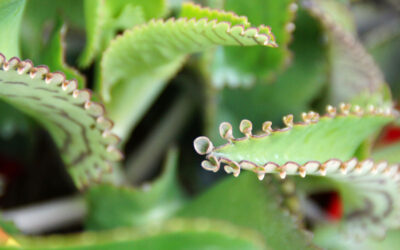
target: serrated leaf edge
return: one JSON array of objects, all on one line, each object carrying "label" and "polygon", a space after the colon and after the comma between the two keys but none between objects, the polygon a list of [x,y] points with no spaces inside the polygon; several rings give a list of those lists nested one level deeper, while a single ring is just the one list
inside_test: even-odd
[{"label": "serrated leaf edge", "polygon": [[217,150],[232,145],[233,142],[251,139],[260,139],[275,133],[284,133],[290,131],[293,127],[302,126],[307,126],[313,124],[318,123],[320,119],[332,119],[338,116],[353,116],[357,117],[370,116],[399,117],[398,111],[389,107],[385,109],[381,108],[377,108],[373,105],[369,106],[365,112],[358,104],[352,108],[350,104],[341,103],[340,107],[340,113],[338,114],[335,107],[328,105],[326,108],[327,113],[322,116],[317,113],[312,111],[302,114],[303,122],[293,123],[293,116],[289,115],[282,118],[286,126],[285,128],[273,130],[271,127],[272,123],[268,121],[263,124],[262,128],[263,132],[257,135],[252,135],[252,125],[250,121],[244,119],[240,124],[240,130],[245,136],[241,138],[234,138],[231,124],[225,122],[220,124],[220,136],[229,142],[218,147],[214,147],[211,141],[207,137],[203,136],[196,138],[194,142],[194,147],[197,153],[201,155],[206,155],[207,160],[205,160],[200,164],[205,170],[216,172],[220,169],[221,163],[223,163],[225,172],[229,174],[233,174],[235,177],[239,176],[241,169],[249,170],[257,174],[259,180],[262,180],[267,173],[278,173],[283,180],[288,175],[299,175],[304,178],[308,174],[325,176],[327,173],[344,175],[349,174],[355,175],[374,174],[382,174],[393,178],[396,182],[400,180],[400,164],[388,164],[388,161],[375,162],[371,159],[366,159],[359,162],[356,157],[345,161],[337,159],[330,159],[324,162],[310,160],[302,165],[292,161],[288,161],[284,164],[280,165],[272,161],[268,162],[263,165],[258,165],[252,161],[244,160],[237,162],[225,157],[212,155]]}]

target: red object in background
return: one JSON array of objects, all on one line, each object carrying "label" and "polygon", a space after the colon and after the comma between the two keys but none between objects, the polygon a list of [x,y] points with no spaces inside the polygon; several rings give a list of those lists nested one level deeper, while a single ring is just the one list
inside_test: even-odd
[{"label": "red object in background", "polygon": [[400,127],[392,125],[388,125],[384,130],[380,139],[379,145],[380,144],[390,144],[396,142],[400,140]]},{"label": "red object in background", "polygon": [[342,203],[340,195],[336,192],[332,192],[334,193],[330,194],[328,206],[326,208],[326,212],[330,220],[337,221],[341,219],[343,215],[343,210]]}]

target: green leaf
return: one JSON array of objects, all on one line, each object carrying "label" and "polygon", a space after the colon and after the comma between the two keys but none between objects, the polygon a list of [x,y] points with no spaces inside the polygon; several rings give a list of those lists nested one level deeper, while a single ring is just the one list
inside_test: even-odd
[{"label": "green leaf", "polygon": [[335,0],[306,0],[304,3],[305,8],[319,21],[324,28],[327,36],[329,59],[331,66],[330,79],[329,98],[328,102],[336,105],[341,102],[352,102],[363,106],[366,102],[381,106],[383,103],[390,102],[390,94],[388,94],[383,75],[363,46],[354,35],[354,26],[352,18],[348,9],[345,5]]},{"label": "green leaf", "polygon": [[26,1],[24,0],[2,0],[0,3],[0,14],[1,18],[0,25],[0,35],[2,38],[0,42],[0,51],[8,57],[20,55],[19,43],[20,27],[22,16]]},{"label": "green leaf", "polygon": [[149,0],[145,1],[135,0],[107,0],[103,1],[93,0],[85,0],[84,5],[86,25],[87,43],[80,60],[81,65],[86,67],[97,57],[101,54],[118,32],[135,26],[151,19],[161,17],[165,12],[166,7],[165,0]]},{"label": "green leaf", "polygon": [[64,73],[50,73],[46,66],[33,67],[31,61],[20,61],[16,56],[6,61],[4,55],[0,55],[0,98],[29,115],[46,128],[50,132],[75,183],[80,188],[101,177],[102,172],[111,169],[114,161],[121,159],[122,155],[116,148],[119,138],[111,132],[112,122],[104,117],[104,108],[101,104],[90,101],[91,93],[88,89],[77,90],[77,84],[76,80],[66,81]]},{"label": "green leaf", "polygon": [[78,82],[78,86],[81,88],[85,86],[85,80],[83,76],[75,69],[67,65],[65,61],[65,44],[64,40],[67,30],[66,25],[59,19],[50,36],[50,39],[44,47],[37,61],[41,64],[48,65],[51,70],[56,71],[60,71],[65,74],[67,79],[76,79]]},{"label": "green leaf", "polygon": [[[135,125],[165,86],[167,82],[180,68],[189,54],[213,48],[217,45],[248,46],[260,45],[274,47],[276,46],[269,28],[262,26],[255,28],[247,28],[250,24],[243,24],[243,19],[232,14],[204,9],[187,3],[183,8],[182,14],[193,13],[194,18],[188,20],[186,18],[152,21],[128,31],[113,41],[105,53],[102,60],[102,84],[101,92],[111,116],[117,122],[116,131],[121,137],[125,137]],[[233,26],[229,23],[239,23],[242,24]],[[209,22],[207,18],[214,19]]]},{"label": "green leaf", "polygon": [[87,228],[92,230],[109,229],[124,226],[136,227],[137,226],[143,226],[149,223],[160,223],[167,219],[181,207],[183,203],[183,196],[177,182],[176,173],[178,161],[178,154],[176,149],[169,151],[165,164],[164,172],[161,177],[151,184],[147,184],[141,189],[135,189],[127,187],[117,187],[109,185],[95,186],[88,190],[86,197],[88,204],[88,215],[86,223]]},{"label": "green leaf", "polygon": [[300,115],[304,110],[308,109],[311,103],[320,92],[327,80],[326,76],[328,65],[320,31],[316,23],[304,10],[300,10],[294,26],[298,27],[294,33],[294,41],[290,48],[293,52],[294,58],[292,65],[274,81],[270,84],[265,84],[265,82],[259,82],[250,88],[238,87],[240,88],[224,88],[215,94],[215,101],[210,102],[214,105],[215,112],[208,117],[210,126],[207,130],[207,132],[215,142],[221,142],[216,129],[221,122],[227,121],[237,125],[241,119],[248,119],[252,121],[256,124],[261,124],[266,118],[274,122],[281,122],[281,117],[289,113]]},{"label": "green leaf", "polygon": [[186,206],[176,216],[194,218],[209,218],[227,221],[244,228],[255,230],[262,234],[265,244],[271,249],[313,249],[312,245],[308,236],[297,227],[294,221],[278,204],[277,192],[271,183],[261,182],[254,181],[254,177],[248,174],[244,174],[238,178],[227,178],[208,190]]},{"label": "green leaf", "polygon": [[[117,229],[109,231],[93,232],[87,232],[74,235],[69,235],[41,237],[16,237],[16,239],[21,245],[23,249],[109,249],[168,249],[173,250],[182,249],[217,249],[258,250],[265,249],[259,236],[255,231],[236,227],[228,223],[201,219],[189,220],[175,219],[158,226],[136,229]],[[16,249],[11,247],[7,249]]]},{"label": "green leaf", "polygon": [[279,47],[273,50],[268,49],[261,47],[244,48],[240,47],[225,47],[219,48],[210,67],[212,82],[216,87],[221,87],[225,84],[233,86],[240,86],[253,84],[258,80],[271,79],[290,62],[290,53],[288,47],[294,27],[293,21],[297,7],[294,0],[271,1],[257,0],[249,4],[245,1],[239,0],[231,0],[225,2],[224,9],[238,13],[236,14],[247,16],[252,26],[257,26],[263,24],[268,24],[274,32],[274,35]]},{"label": "green leaf", "polygon": [[337,181],[348,185],[355,195],[352,199],[351,209],[346,216],[348,231],[354,231],[354,235],[360,229],[375,235],[380,235],[388,228],[398,227],[400,223],[397,217],[400,211],[400,200],[396,195],[399,176],[398,171],[399,165],[390,165],[386,162],[374,162],[369,159],[358,159],[353,157],[360,145],[370,136],[377,132],[386,124],[394,120],[394,116],[390,108],[386,111],[372,107],[366,111],[356,105],[352,110],[349,104],[342,104],[340,108],[340,114],[336,114],[336,109],[331,106],[327,106],[327,114],[321,116],[315,112],[303,113],[303,123],[294,124],[292,115],[284,117],[283,120],[287,127],[282,129],[272,130],[270,122],[264,122],[263,127],[263,133],[256,135],[252,135],[252,125],[250,121],[244,119],[240,124],[240,131],[246,136],[236,139],[232,136],[232,126],[228,123],[222,123],[220,127],[220,135],[229,142],[216,148],[207,137],[200,137],[195,140],[194,144],[196,151],[200,154],[207,155],[207,160],[202,162],[202,167],[210,171],[217,172],[223,162],[225,172],[238,176],[242,169],[249,170],[257,174],[261,181],[267,173],[278,173],[283,179],[288,174],[304,177],[308,174],[327,176]]},{"label": "green leaf", "polygon": [[[392,115],[376,115],[375,111],[360,115],[355,112],[348,113],[347,108],[343,104],[343,109],[339,115],[328,113],[321,117],[315,112],[305,113],[303,123],[293,125],[292,116],[283,117],[287,127],[283,129],[272,131],[270,124],[263,125],[263,132],[259,135],[252,135],[252,125],[250,121],[246,120],[242,120],[240,128],[245,137],[236,139],[232,136],[232,126],[228,123],[222,123],[220,127],[220,135],[229,142],[222,146],[214,148],[209,152],[207,152],[208,157],[214,156],[218,159],[225,159],[237,162],[244,160],[252,162],[257,165],[262,165],[272,161],[281,166],[290,160],[301,165],[311,160],[317,161],[322,163],[332,158],[336,158],[342,161],[350,159],[354,154],[358,147],[364,140],[394,119]],[[331,107],[330,110],[336,109]]]}]

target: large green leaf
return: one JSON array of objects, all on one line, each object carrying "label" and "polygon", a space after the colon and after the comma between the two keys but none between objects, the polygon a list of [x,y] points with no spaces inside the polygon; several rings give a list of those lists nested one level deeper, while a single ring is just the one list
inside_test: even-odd
[{"label": "large green leaf", "polygon": [[[15,238],[21,246],[19,249],[105,249],[168,249],[173,250],[182,249],[215,249],[260,250],[266,248],[257,232],[243,228],[237,227],[228,223],[208,220],[204,219],[186,220],[181,219],[169,221],[159,226],[147,227],[135,229],[117,229],[109,231],[93,232],[89,232],[73,235],[65,235],[42,237],[27,237],[19,236]],[[9,249],[16,249],[10,247]]]},{"label": "large green leaf", "polygon": [[245,18],[240,18],[233,14],[208,9],[204,9],[187,3],[183,7],[181,16],[185,18],[153,21],[139,26],[126,32],[111,43],[102,60],[102,87],[101,92],[105,100],[111,116],[117,122],[116,131],[120,136],[125,137],[165,86],[167,82],[180,68],[188,54],[203,51],[214,47],[218,45],[249,46],[259,45],[275,47],[276,45],[270,30],[268,27],[261,26],[257,28],[252,28]]},{"label": "large green leaf", "polygon": [[94,59],[102,53],[112,39],[119,31],[127,29],[151,19],[161,17],[165,12],[166,5],[164,0],[149,0],[145,1],[137,0],[107,0],[103,1],[93,0],[85,0],[84,6],[86,25],[87,43],[84,51],[81,57],[81,64],[84,66],[88,66],[92,61]]},{"label": "large green leaf", "polygon": [[219,48],[210,66],[212,82],[215,86],[220,87],[226,84],[233,86],[240,86],[252,84],[259,79],[265,80],[267,78],[272,79],[275,75],[279,71],[290,62],[290,54],[288,47],[294,27],[293,21],[297,7],[294,0],[284,0],[280,1],[268,0],[260,0],[252,1],[250,5],[247,1],[237,0],[225,1],[224,9],[238,13],[236,14],[247,16],[252,26],[257,26],[263,24],[268,24],[274,32],[275,38],[280,47],[272,50],[261,47],[241,48],[243,47],[223,47]]},{"label": "large green leaf", "polygon": [[137,226],[143,226],[149,223],[160,223],[171,216],[177,210],[183,205],[183,196],[177,183],[176,172],[178,158],[178,154],[176,150],[171,150],[168,155],[165,165],[164,172],[161,177],[152,183],[144,186],[143,189],[135,189],[127,187],[118,187],[109,185],[97,186],[93,187],[87,192],[86,197],[88,204],[88,215],[86,223],[87,227],[92,230],[109,229],[124,226],[136,227]]},{"label": "large green leaf", "polygon": [[279,206],[278,201],[279,194],[272,183],[260,182],[254,181],[254,176],[244,174],[238,178],[227,178],[208,190],[182,209],[177,215],[181,217],[206,218],[210,218],[228,221],[241,227],[255,230],[262,234],[265,244],[272,249],[314,249],[308,236],[298,228],[292,217]]},{"label": "large green leaf", "polygon": [[19,34],[23,11],[25,6],[26,0],[2,0],[0,3],[0,37],[3,37],[0,41],[0,51],[8,57],[20,55],[19,42]]},{"label": "large green leaf", "polygon": [[232,126],[228,123],[222,123],[220,127],[220,133],[229,143],[215,148],[207,137],[200,137],[195,140],[194,145],[198,153],[207,155],[207,160],[202,162],[202,167],[213,172],[218,171],[222,163],[226,164],[224,168],[226,172],[238,176],[242,169],[253,171],[257,174],[259,179],[263,179],[266,173],[279,173],[282,179],[288,174],[305,177],[306,174],[327,176],[345,184],[353,190],[352,204],[349,204],[346,216],[347,226],[346,230],[358,235],[358,230],[380,235],[387,229],[399,226],[400,201],[397,196],[399,175],[398,171],[399,165],[390,165],[386,162],[374,162],[369,159],[361,159],[353,158],[362,142],[375,133],[386,124],[394,120],[394,116],[390,108],[386,111],[372,107],[366,111],[356,105],[352,110],[349,105],[343,104],[340,108],[340,113],[336,114],[336,109],[331,106],[327,107],[327,113],[323,116],[313,112],[303,113],[303,123],[293,124],[293,116],[287,116],[283,118],[286,128],[275,130],[271,130],[271,122],[263,123],[263,132],[258,135],[253,135],[251,121],[243,120],[240,125],[240,129],[246,137],[235,139],[232,134]]},{"label": "large green leaf", "polygon": [[4,56],[0,54],[0,98],[29,115],[49,130],[75,183],[79,187],[87,185],[94,180],[99,180],[103,171],[111,169],[114,161],[119,160],[122,156],[115,146],[119,141],[118,137],[111,132],[112,122],[104,117],[104,107],[100,104],[91,101],[91,93],[88,89],[77,90],[77,84],[76,80],[66,81],[64,73],[50,73],[46,66],[33,67],[31,61],[22,61],[14,57],[7,61]]}]

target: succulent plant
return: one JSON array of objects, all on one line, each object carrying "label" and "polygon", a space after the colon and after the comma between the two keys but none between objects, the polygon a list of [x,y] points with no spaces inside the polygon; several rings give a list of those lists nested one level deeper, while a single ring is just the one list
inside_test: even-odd
[{"label": "succulent plant", "polygon": [[[8,249],[361,249],[395,249],[400,225],[400,201],[397,194],[400,186],[400,148],[398,142],[388,143],[385,139],[386,134],[397,129],[399,114],[396,107],[400,74],[391,68],[398,52],[398,31],[390,28],[400,20],[397,12],[391,22],[380,22],[365,13],[365,5],[381,14],[379,10],[394,11],[386,7],[376,8],[368,1],[315,0],[249,1],[233,0],[227,1],[209,0],[190,3],[183,1],[139,0],[2,0],[0,7],[0,146],[0,164],[2,215],[0,219],[0,245]],[[50,197],[54,190],[68,189],[58,196],[75,195],[37,205],[27,203]],[[317,204],[332,203],[331,192],[336,196],[336,215],[329,218],[329,208]],[[25,185],[20,176],[27,166],[32,169],[31,184]],[[36,187],[41,190],[41,198],[31,198],[28,192]],[[217,172],[222,168],[230,176],[212,175],[206,171]],[[61,177],[52,174],[61,166],[67,176]],[[25,196],[10,198],[19,187]],[[79,226],[60,233],[60,229],[71,225]],[[2,157],[9,151],[14,158]],[[41,165],[51,166],[41,172]],[[398,5],[390,0],[394,10]],[[165,155],[164,165],[159,161]]]}]

